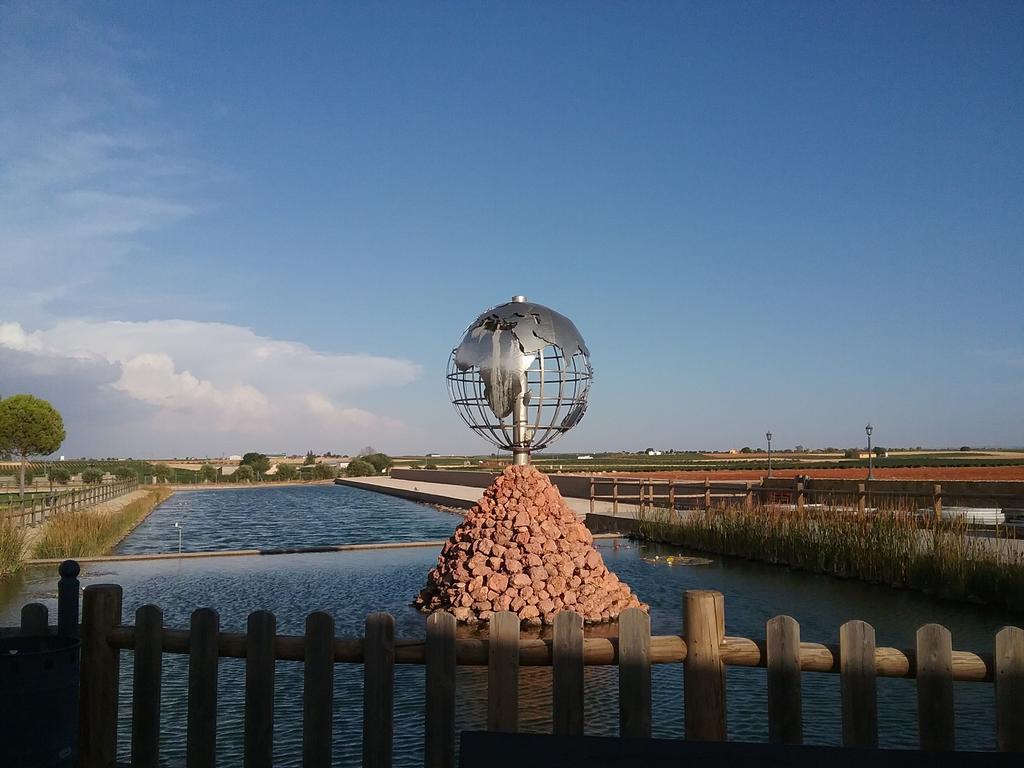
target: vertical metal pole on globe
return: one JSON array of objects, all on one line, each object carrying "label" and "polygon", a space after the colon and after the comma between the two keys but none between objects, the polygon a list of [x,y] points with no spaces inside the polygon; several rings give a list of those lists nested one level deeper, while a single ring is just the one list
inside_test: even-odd
[{"label": "vertical metal pole on globe", "polygon": [[513,433],[513,465],[528,465],[530,461],[530,448],[527,436],[527,407],[521,394],[516,401],[514,414]]},{"label": "vertical metal pole on globe", "polygon": [[[523,396],[527,392],[526,384],[526,374],[522,373],[522,392],[516,400],[514,413],[513,432],[513,465],[526,465],[530,463],[530,450],[527,423],[527,406]],[[527,300],[525,295],[516,295],[512,297],[512,303],[525,303]]]}]

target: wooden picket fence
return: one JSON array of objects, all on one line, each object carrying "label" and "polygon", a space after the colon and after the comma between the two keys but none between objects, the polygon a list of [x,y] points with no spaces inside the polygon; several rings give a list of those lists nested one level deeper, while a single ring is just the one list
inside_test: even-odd
[{"label": "wooden picket fence", "polygon": [[79,488],[62,490],[46,495],[38,494],[23,500],[16,499],[4,504],[0,504],[0,514],[8,518],[15,526],[24,527],[38,524],[59,513],[80,510],[137,490],[139,485],[137,480],[129,479],[95,484]]},{"label": "wooden picket fence", "polygon": [[[933,623],[918,629],[915,649],[876,647],[873,627],[859,620],[841,626],[838,646],[801,641],[799,624],[788,615],[769,619],[764,640],[725,636],[723,594],[711,591],[684,592],[682,635],[651,636],[649,615],[635,608],[620,615],[618,637],[584,637],[582,617],[568,610],[557,615],[552,640],[521,638],[519,618],[507,612],[493,614],[488,638],[459,638],[453,615],[438,611],[427,618],[425,639],[395,640],[393,616],[383,612],[367,616],[363,638],[335,638],[333,617],[320,611],[307,616],[304,636],[277,635],[275,615],[262,610],[249,615],[246,633],[220,632],[218,612],[204,607],[193,612],[189,629],[165,629],[161,608],[148,604],[137,609],[134,625],[123,625],[121,586],[93,585],[85,588],[81,624],[80,744],[82,768],[115,766],[118,731],[118,688],[121,650],[134,652],[131,736],[132,768],[155,768],[159,765],[162,656],[167,653],[188,655],[187,758],[188,768],[206,768],[215,764],[219,658],[245,658],[244,764],[255,768],[272,766],[275,674],[277,661],[304,663],[302,765],[320,768],[331,765],[334,673],[336,663],[364,665],[363,765],[372,768],[391,766],[395,664],[425,665],[425,766],[449,768],[455,764],[456,667],[464,664],[488,669],[487,720],[489,730],[511,732],[518,730],[519,666],[552,667],[552,718],[554,734],[583,734],[585,710],[584,665],[618,667],[620,735],[641,738],[651,736],[651,667],[655,664],[683,663],[685,730],[687,740],[724,741],[727,737],[725,666],[767,667],[767,716],[771,743],[799,745],[803,737],[801,678],[803,671],[840,674],[843,746],[868,748],[878,746],[876,677],[917,678],[920,748],[954,750],[953,681],[994,683],[996,744],[1001,751],[1024,751],[1024,629],[1007,626],[996,634],[993,655],[953,650],[949,630]],[[77,632],[78,568],[64,565],[59,590],[59,632]],[[34,603],[22,609],[23,632],[39,634],[47,628],[46,607]]]}]

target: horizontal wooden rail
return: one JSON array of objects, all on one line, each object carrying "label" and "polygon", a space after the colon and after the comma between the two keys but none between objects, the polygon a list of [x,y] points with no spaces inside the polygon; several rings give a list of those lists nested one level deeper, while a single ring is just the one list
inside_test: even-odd
[{"label": "horizontal wooden rail", "polygon": [[[726,666],[767,667],[766,641],[725,636],[719,650],[721,659]],[[969,682],[993,682],[993,665],[992,655],[953,650],[952,655],[953,680]],[[916,650],[878,647],[874,650],[877,674],[883,677],[914,678],[916,673]],[[800,667],[803,672],[839,673],[839,644],[800,642]],[[650,664],[682,663],[686,658],[686,645],[680,635],[650,636]],[[583,663],[590,666],[615,665],[619,663],[618,638],[592,638],[583,639]],[[487,666],[489,657],[489,641],[482,638],[457,638],[455,642],[456,664],[463,666]],[[519,645],[520,666],[551,666],[553,661],[552,640],[522,639]],[[305,638],[298,635],[276,635],[273,647],[275,660],[303,661],[305,657]],[[426,641],[417,639],[405,640],[395,639],[395,664],[419,665],[426,662]],[[333,643],[334,663],[364,663],[364,642],[358,638],[335,638]],[[218,656],[226,658],[246,658],[248,645],[246,633],[221,632],[218,637]],[[165,653],[189,654],[189,630],[165,629],[162,634],[162,648]],[[113,648],[128,650],[135,648],[136,627],[128,625],[114,626],[106,638]]]},{"label": "horizontal wooden rail", "polygon": [[39,494],[23,500],[10,501],[0,507],[3,511],[0,517],[5,517],[21,528],[40,523],[59,513],[84,509],[136,490],[139,482],[132,480],[119,480],[113,482],[90,485],[72,489],[56,490],[52,493]]}]

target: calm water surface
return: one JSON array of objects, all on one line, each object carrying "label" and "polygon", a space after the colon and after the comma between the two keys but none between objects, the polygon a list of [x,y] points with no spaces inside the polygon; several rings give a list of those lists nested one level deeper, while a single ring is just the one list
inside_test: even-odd
[{"label": "calm water surface", "polygon": [[[338,635],[360,635],[365,614],[382,609],[395,615],[398,637],[423,637],[424,618],[408,605],[438,554],[431,548],[401,550],[100,564],[84,567],[82,583],[116,582],[124,586],[127,618],[143,603],[160,604],[168,627],[187,627],[190,611],[203,605],[218,609],[225,630],[244,631],[248,612],[264,608],[276,613],[279,633],[301,634],[306,613],[322,609],[334,615]],[[799,620],[803,640],[837,642],[839,624],[859,617],[875,625],[878,644],[912,648],[917,627],[932,620],[951,628],[955,648],[991,652],[993,633],[1008,623],[1021,624],[1021,616],[853,582],[798,573],[742,561],[718,560],[706,567],[657,566],[646,560],[671,549],[602,541],[598,543],[607,563],[651,605],[652,629],[658,635],[681,631],[681,593],[690,588],[718,589],[725,594],[727,634],[763,638],[765,621],[784,612]],[[169,549],[165,529],[177,519],[187,519],[187,549],[210,549],[216,540],[233,547],[265,547],[396,539],[429,539],[447,536],[460,519],[430,508],[339,486],[230,492],[199,492],[179,495],[158,511],[124,543],[124,551]],[[396,670],[395,719],[395,764],[422,765],[423,668],[403,665]],[[760,741],[767,739],[765,670],[729,668],[727,697],[730,738]],[[275,765],[299,766],[301,749],[301,664],[278,662],[275,717]],[[336,666],[335,764],[359,764],[362,703],[361,666]],[[218,748],[223,764],[241,764],[244,660],[223,660],[220,669]],[[912,680],[878,680],[881,745],[916,747],[916,693]],[[804,722],[808,743],[839,744],[840,737],[838,675],[804,674]],[[992,685],[956,683],[957,747],[990,750],[994,745]],[[164,657],[163,752],[169,765],[184,764],[187,657]],[[658,665],[652,674],[655,736],[682,736],[682,665]],[[587,733],[612,735],[617,732],[617,679],[613,669],[587,668]],[[55,575],[51,569],[32,569],[0,594],[0,625],[15,624],[22,603],[38,599],[55,609]],[[521,722],[524,730],[550,730],[550,670],[521,669]],[[457,725],[460,729],[485,726],[486,678],[483,670],[459,669]],[[122,749],[127,760],[129,743],[131,656],[122,654]],[[231,522],[221,526],[215,517],[221,509],[230,510]]]},{"label": "calm water surface", "polygon": [[448,537],[459,520],[456,516],[421,504],[345,486],[317,485],[235,490],[180,491],[153,512],[116,550],[121,554],[177,551],[178,535],[175,523],[182,524],[182,547],[184,551],[206,551],[224,549],[275,548],[439,539]]}]

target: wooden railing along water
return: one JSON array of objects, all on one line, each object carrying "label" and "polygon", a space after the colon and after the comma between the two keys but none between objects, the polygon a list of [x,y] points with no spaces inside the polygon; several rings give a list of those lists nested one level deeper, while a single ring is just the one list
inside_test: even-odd
[{"label": "wooden railing along water", "polygon": [[[727,739],[725,666],[766,667],[768,734],[772,744],[801,744],[803,737],[801,679],[804,673],[839,674],[843,746],[872,748],[878,746],[877,677],[916,679],[920,748],[930,750],[954,750],[954,680],[994,685],[995,705],[992,722],[998,750],[1024,752],[1024,629],[1006,626],[995,635],[992,654],[952,649],[950,631],[933,623],[919,628],[914,649],[876,647],[874,627],[860,620],[841,625],[838,645],[804,641],[794,618],[778,615],[767,622],[763,639],[726,636],[723,594],[701,590],[684,592],[680,635],[651,636],[649,615],[635,608],[620,615],[617,637],[585,637],[581,616],[567,610],[557,615],[551,640],[521,637],[519,617],[506,611],[493,614],[487,638],[457,636],[455,618],[445,611],[427,617],[425,639],[395,639],[395,619],[385,612],[366,616],[364,637],[335,637],[333,617],[321,611],[307,615],[304,636],[277,635],[275,615],[264,610],[249,614],[246,633],[221,632],[217,611],[206,607],[193,611],[188,629],[165,628],[161,608],[148,604],[137,609],[134,624],[123,623],[121,586],[93,584],[84,590],[81,626],[80,765],[84,768],[114,767],[118,737],[118,691],[121,651],[133,653],[131,765],[140,768],[159,766],[162,655],[188,655],[186,764],[191,768],[215,765],[218,667],[220,658],[245,658],[244,747],[246,766],[272,766],[276,664],[284,662],[304,664],[302,765],[331,765],[334,674],[336,664],[363,665],[363,765],[391,766],[395,664],[425,666],[425,766],[455,765],[456,666],[487,667],[487,729],[514,733],[518,728],[519,668],[524,665],[552,668],[552,732],[567,735],[583,734],[585,719],[584,666],[599,665],[618,668],[619,728],[622,737],[651,737],[651,667],[660,664],[682,664],[685,734],[690,740],[723,741]],[[59,590],[59,633],[77,631],[78,565],[64,563]],[[33,603],[22,610],[23,632],[39,634],[47,627],[46,607]]]},{"label": "wooden railing along water", "polygon": [[128,479],[89,485],[79,488],[57,491],[51,494],[38,495],[22,500],[15,500],[5,503],[0,503],[0,515],[10,519],[16,526],[23,527],[38,524],[61,512],[80,510],[137,490],[139,485],[136,479]]},{"label": "wooden railing along water", "polygon": [[976,502],[1024,509],[1024,483],[1002,483],[1019,489],[1011,492],[983,489],[945,488],[939,483],[929,483],[927,490],[895,488],[893,483],[834,481],[823,483],[798,478],[782,479],[764,479],[760,482],[702,481],[686,481],[651,478],[628,478],[591,476],[589,480],[590,513],[595,513],[595,502],[611,502],[613,515],[618,515],[620,505],[641,510],[659,507],[671,509],[701,508],[708,509],[715,504],[742,504],[748,508],[758,504],[787,503],[801,510],[808,504],[817,503],[832,507],[845,507],[863,514],[870,505],[913,508],[925,505],[941,518],[943,505],[951,503],[971,505]]}]

